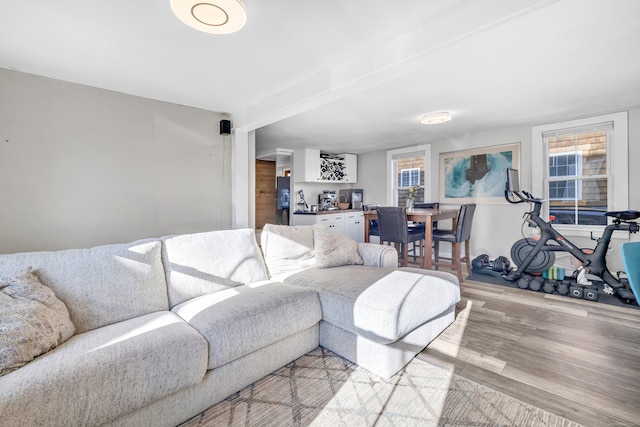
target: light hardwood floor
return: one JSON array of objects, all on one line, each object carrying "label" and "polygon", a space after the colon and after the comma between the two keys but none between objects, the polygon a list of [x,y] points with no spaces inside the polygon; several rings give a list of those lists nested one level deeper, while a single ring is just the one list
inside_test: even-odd
[{"label": "light hardwood floor", "polygon": [[586,426],[640,426],[640,310],[530,291],[465,280],[461,287],[462,299],[457,307],[456,321],[417,357],[427,361],[447,366],[460,375]]}]

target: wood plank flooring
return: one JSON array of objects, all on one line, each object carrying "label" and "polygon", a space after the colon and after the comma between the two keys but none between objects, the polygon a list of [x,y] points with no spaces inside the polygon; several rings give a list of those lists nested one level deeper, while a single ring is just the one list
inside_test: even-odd
[{"label": "wood plank flooring", "polygon": [[640,310],[465,280],[461,287],[462,299],[457,306],[456,321],[424,350],[418,358],[446,366],[460,375],[586,426],[640,426]]}]

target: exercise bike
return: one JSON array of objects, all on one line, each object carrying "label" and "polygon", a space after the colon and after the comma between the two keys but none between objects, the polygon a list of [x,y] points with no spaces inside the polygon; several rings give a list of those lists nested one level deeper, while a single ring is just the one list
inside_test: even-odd
[{"label": "exercise bike", "polygon": [[514,243],[511,250],[511,255],[513,263],[518,266],[502,276],[507,281],[516,281],[521,278],[524,273],[541,273],[548,270],[555,262],[555,252],[568,252],[582,263],[582,269],[589,273],[599,277],[604,281],[604,292],[611,295],[616,294],[623,300],[631,302],[635,300],[634,295],[625,283],[611,273],[606,265],[606,256],[611,238],[614,231],[639,232],[640,226],[634,220],[640,217],[640,211],[631,210],[607,212],[603,215],[613,218],[612,223],[605,228],[602,237],[595,239],[597,243],[595,249],[586,251],[579,248],[568,239],[554,229],[551,223],[546,221],[539,216],[544,200],[533,197],[529,192],[519,190],[518,170],[508,168],[507,173],[507,180],[505,192],[505,199],[511,204],[530,203],[531,211],[525,213],[523,217],[528,226],[540,229],[540,237],[538,241],[532,238],[523,238]]}]

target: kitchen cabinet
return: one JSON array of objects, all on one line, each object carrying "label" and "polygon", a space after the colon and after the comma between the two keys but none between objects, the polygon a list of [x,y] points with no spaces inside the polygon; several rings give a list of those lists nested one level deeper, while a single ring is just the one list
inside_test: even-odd
[{"label": "kitchen cabinet", "polygon": [[319,182],[320,172],[320,150],[314,149],[302,149],[300,150],[294,150],[293,155],[293,166],[294,170],[293,173],[295,182]]},{"label": "kitchen cabinet", "polygon": [[318,182],[341,183],[357,183],[357,155],[347,153],[334,155],[323,153],[318,149],[307,148],[294,151],[293,156],[294,178],[296,182]]},{"label": "kitchen cabinet", "polygon": [[353,154],[345,153],[347,154],[343,154],[345,161],[345,165],[347,173],[346,177],[344,182],[351,183],[357,183],[357,155]]},{"label": "kitchen cabinet", "polygon": [[292,225],[320,225],[322,229],[330,233],[343,234],[349,235],[357,242],[364,242],[364,211],[349,210],[345,212],[337,211],[322,212],[315,214],[293,214],[292,219]]},{"label": "kitchen cabinet", "polygon": [[363,211],[353,211],[344,214],[344,233],[352,238],[357,242],[364,242],[364,220],[365,220]]},{"label": "kitchen cabinet", "polygon": [[317,214],[298,214],[294,213],[292,220],[292,225],[319,225],[326,231],[332,233],[337,233],[344,234],[344,213],[335,210],[336,213],[327,213],[333,211],[329,211],[326,213],[324,212]]},{"label": "kitchen cabinet", "polygon": [[316,224],[321,226],[325,231],[332,233],[340,234],[344,234],[345,229],[344,214],[340,213],[330,214],[316,215]]}]

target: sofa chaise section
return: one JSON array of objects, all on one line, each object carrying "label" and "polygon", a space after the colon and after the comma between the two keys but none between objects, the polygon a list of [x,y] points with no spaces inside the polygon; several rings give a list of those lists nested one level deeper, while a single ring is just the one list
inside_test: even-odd
[{"label": "sofa chaise section", "polygon": [[[322,310],[322,320],[320,324],[320,345],[352,361],[378,375],[387,378],[395,374],[423,349],[454,320],[456,303],[461,299],[458,279],[450,273],[408,268],[397,270],[397,252],[393,247],[368,244],[357,244],[357,250],[363,261],[364,265],[347,265],[329,268],[314,267],[314,237],[319,231],[312,226],[289,227],[268,225],[263,230],[261,238],[265,261],[270,272],[276,272],[283,282],[313,289],[319,294]],[[286,249],[294,244],[295,248],[290,259]],[[296,268],[302,265],[294,262],[304,260],[304,268]]]},{"label": "sofa chaise section", "polygon": [[327,269],[310,268],[285,278],[285,282],[315,289],[319,295],[323,312],[323,319],[320,325],[320,345],[385,378],[390,377],[401,369],[454,320],[454,307],[461,297],[457,278],[449,273],[412,269],[402,269],[396,270],[370,267],[344,266]]}]

